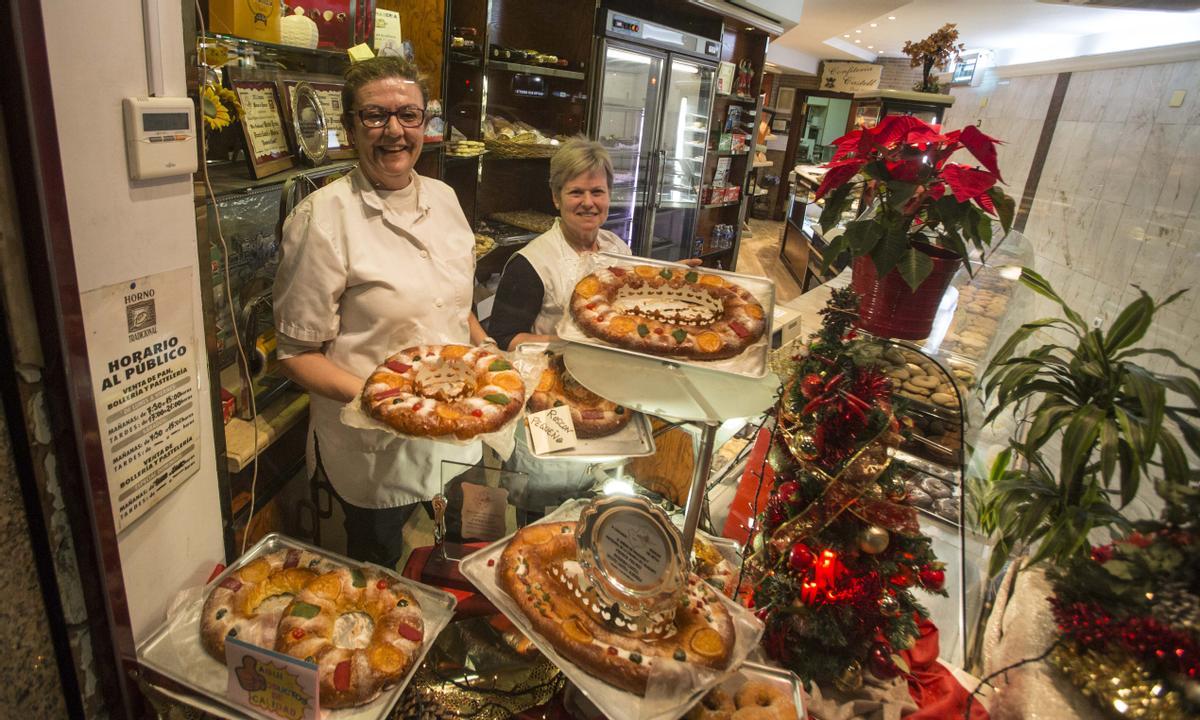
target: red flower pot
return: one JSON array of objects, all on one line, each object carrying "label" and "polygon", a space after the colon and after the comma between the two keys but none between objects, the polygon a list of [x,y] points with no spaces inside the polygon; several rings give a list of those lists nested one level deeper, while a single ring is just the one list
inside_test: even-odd
[{"label": "red flower pot", "polygon": [[860,298],[858,327],[877,336],[910,340],[918,340],[928,337],[938,306],[955,273],[961,265],[961,257],[950,251],[930,245],[917,245],[918,249],[928,255],[933,262],[933,270],[914,292],[895,268],[880,279],[870,256],[861,256],[854,259],[852,267],[852,287]]}]

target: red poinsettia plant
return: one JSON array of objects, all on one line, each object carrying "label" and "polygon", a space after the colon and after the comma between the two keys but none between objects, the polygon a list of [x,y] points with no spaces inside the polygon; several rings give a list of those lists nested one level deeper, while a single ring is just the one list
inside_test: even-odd
[{"label": "red poinsettia plant", "polygon": [[[837,148],[815,197],[826,199],[819,223],[826,234],[839,224],[860,189],[864,211],[860,218],[846,223],[844,232],[833,240],[824,256],[826,265],[847,250],[853,258],[869,255],[880,278],[895,269],[914,290],[933,270],[929,248],[934,245],[957,254],[966,263],[969,243],[982,251],[993,239],[992,219],[998,220],[1006,234],[1011,228],[1016,203],[997,186],[1003,180],[997,164],[996,140],[973,126],[945,133],[913,116],[886,116],[874,127],[855,130],[833,141]],[[949,161],[959,150],[966,150],[982,167]]]}]

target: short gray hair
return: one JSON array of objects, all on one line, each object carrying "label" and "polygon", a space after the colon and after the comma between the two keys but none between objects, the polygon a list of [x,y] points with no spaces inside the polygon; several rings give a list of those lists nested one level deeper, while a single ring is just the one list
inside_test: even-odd
[{"label": "short gray hair", "polygon": [[553,156],[550,163],[549,184],[554,199],[560,198],[562,189],[567,182],[579,175],[602,169],[606,177],[608,189],[612,189],[614,171],[608,151],[599,143],[580,136],[576,136],[563,143]]},{"label": "short gray hair", "polygon": [[377,80],[389,78],[397,78],[411,81],[417,84],[420,91],[423,105],[428,101],[429,91],[426,79],[415,64],[402,57],[396,56],[378,56],[367,60],[351,63],[344,72],[344,83],[341,91],[342,99],[343,121],[347,130],[351,129],[350,120],[355,110],[354,105],[356,94],[362,87]]}]

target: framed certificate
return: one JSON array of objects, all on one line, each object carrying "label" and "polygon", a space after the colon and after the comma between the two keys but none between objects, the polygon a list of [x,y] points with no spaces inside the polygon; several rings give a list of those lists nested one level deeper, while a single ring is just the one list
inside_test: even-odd
[{"label": "framed certificate", "polygon": [[284,74],[280,80],[284,95],[284,108],[287,113],[293,105],[292,95],[298,83],[304,82],[312,88],[321,106],[326,120],[328,137],[327,150],[327,158],[334,160],[352,158],[356,157],[356,152],[351,135],[342,124],[342,82],[319,75]]},{"label": "framed certificate", "polygon": [[281,100],[275,83],[269,80],[238,78],[230,76],[230,84],[236,93],[243,109],[243,115],[241,123],[251,174],[257,179],[292,168],[296,164],[289,148]]}]

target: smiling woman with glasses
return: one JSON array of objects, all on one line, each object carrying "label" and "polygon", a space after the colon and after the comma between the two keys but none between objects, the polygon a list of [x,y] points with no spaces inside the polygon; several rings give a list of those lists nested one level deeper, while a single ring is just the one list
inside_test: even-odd
[{"label": "smiling woman with glasses", "polygon": [[471,464],[481,459],[480,444],[462,446],[398,437],[383,430],[360,430],[340,423],[340,408],[360,395],[365,378],[392,353],[413,345],[482,344],[488,339],[473,314],[474,237],[452,189],[438,180],[420,177],[413,167],[422,152],[428,92],[414,65],[399,57],[380,57],[351,65],[344,76],[342,121],[352,138],[360,161],[355,171],[306,197],[285,222],[273,299],[281,369],[310,393],[310,421],[307,454],[309,473],[320,472],[328,479],[344,511],[348,556],[394,568],[402,549],[402,528],[416,507],[440,492],[442,459]]}]

